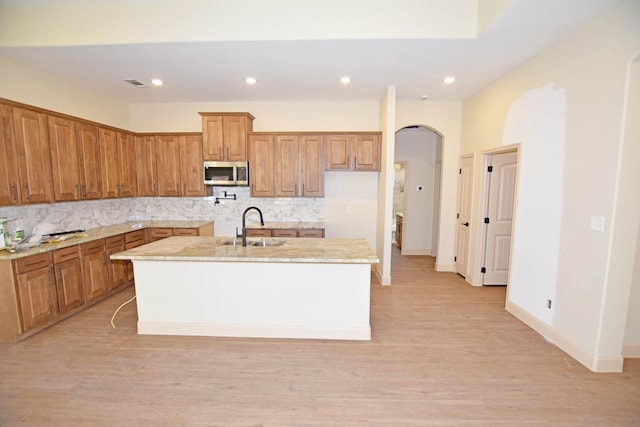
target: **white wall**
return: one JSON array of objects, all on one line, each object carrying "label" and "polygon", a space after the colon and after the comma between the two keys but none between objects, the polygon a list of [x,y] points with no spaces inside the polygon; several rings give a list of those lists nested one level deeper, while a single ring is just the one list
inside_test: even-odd
[{"label": "white wall", "polygon": [[[400,130],[396,135],[395,144],[395,161],[406,161],[405,203],[406,209],[404,213],[402,249],[402,253],[406,255],[431,255],[432,251],[433,214],[435,187],[435,176],[437,135],[433,131],[421,129],[413,130]],[[418,185],[423,190],[417,190]]]},{"label": "white wall", "polygon": [[33,69],[0,56],[0,97],[14,101],[58,112],[124,129],[129,129],[129,110],[128,105],[98,94],[85,87],[80,86],[62,78]]},{"label": "white wall", "polygon": [[442,136],[442,161],[440,219],[436,266],[436,271],[453,271],[454,266],[456,213],[458,168],[458,160],[460,152],[462,109],[462,102],[418,101],[416,102],[397,102],[396,118],[396,131],[406,126],[419,125],[431,128]]},{"label": "white wall", "polygon": [[[601,371],[620,370],[622,366],[621,349],[628,302],[618,295],[628,295],[633,264],[611,265],[612,226],[632,231],[638,224],[627,220],[612,225],[616,210],[617,181],[622,137],[622,123],[628,66],[640,50],[640,2],[622,1],[606,13],[464,102],[462,125],[463,132],[461,149],[462,153],[478,153],[512,143],[521,143],[520,159],[522,163],[517,191],[517,203],[512,252],[512,265],[516,270],[515,276],[510,278],[507,308],[591,369]],[[543,229],[534,215],[522,211],[525,205],[536,212],[549,212],[542,220],[552,220],[549,229],[537,234],[530,231]],[[591,215],[604,216],[606,229],[600,233],[589,228]],[[543,314],[545,301],[542,292],[555,296],[553,316]],[[474,260],[480,247],[477,237],[471,241]],[[520,110],[515,121],[510,112]],[[562,178],[549,183],[548,176]],[[477,201],[473,213],[480,212]],[[554,227],[559,235],[551,236]],[[623,282],[612,279],[627,277]],[[627,233],[626,239],[637,239]],[[637,200],[637,192],[630,198]],[[542,259],[540,252],[548,252]]]}]

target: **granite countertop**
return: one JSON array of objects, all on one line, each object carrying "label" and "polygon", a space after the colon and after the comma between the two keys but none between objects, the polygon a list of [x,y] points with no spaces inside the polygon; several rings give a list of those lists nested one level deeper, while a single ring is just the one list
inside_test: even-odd
[{"label": "granite countertop", "polygon": [[89,229],[77,236],[71,237],[66,240],[55,243],[45,243],[30,249],[12,253],[4,251],[0,251],[0,260],[7,260],[16,259],[37,254],[80,244],[129,232],[147,228],[196,228],[213,223],[213,221],[135,221],[100,227]]},{"label": "granite countertop", "polygon": [[[379,259],[365,239],[328,239],[306,238],[271,239],[265,240],[286,240],[285,245],[264,247],[222,245],[230,237],[184,237],[174,236],[149,244],[112,255],[111,259],[151,261],[198,261],[221,262],[253,262],[276,263],[333,263],[356,264],[372,264],[379,263]],[[249,238],[248,241],[261,240],[258,238]]]},{"label": "granite countertop", "polygon": [[324,229],[325,227],[324,222],[277,222],[265,221],[265,225],[263,226],[258,222],[252,222],[246,225],[246,228],[255,229]]}]

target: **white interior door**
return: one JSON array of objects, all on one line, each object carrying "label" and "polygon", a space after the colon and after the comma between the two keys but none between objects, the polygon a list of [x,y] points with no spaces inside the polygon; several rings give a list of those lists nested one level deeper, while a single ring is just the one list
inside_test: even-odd
[{"label": "white interior door", "polygon": [[483,285],[506,285],[508,280],[514,199],[517,171],[517,156],[514,152],[491,155],[489,179],[487,214],[485,218],[486,235]]},{"label": "white interior door", "polygon": [[457,216],[456,247],[455,264],[456,272],[466,278],[468,270],[468,262],[470,231],[470,222],[472,201],[473,157],[468,157],[462,157],[460,161],[458,191],[458,211]]}]

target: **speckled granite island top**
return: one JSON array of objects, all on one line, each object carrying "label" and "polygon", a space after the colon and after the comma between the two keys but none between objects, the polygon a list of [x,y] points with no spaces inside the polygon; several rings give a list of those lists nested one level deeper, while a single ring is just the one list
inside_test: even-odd
[{"label": "speckled granite island top", "polygon": [[[223,245],[230,237],[184,237],[174,236],[146,245],[112,255],[111,259],[154,261],[189,261],[234,262],[284,263],[325,263],[348,264],[372,264],[379,263],[379,259],[365,239],[335,239],[295,238],[277,239],[286,241],[283,245],[266,247],[246,246],[248,247]],[[250,242],[260,238],[248,238]]]}]

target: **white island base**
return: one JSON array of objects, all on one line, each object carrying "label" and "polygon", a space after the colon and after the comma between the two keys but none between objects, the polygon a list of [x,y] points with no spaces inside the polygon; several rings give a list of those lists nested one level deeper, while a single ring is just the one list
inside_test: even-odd
[{"label": "white island base", "polygon": [[137,300],[138,334],[319,339],[371,340],[370,315],[371,264],[235,262],[165,261],[149,261],[133,259]]}]

